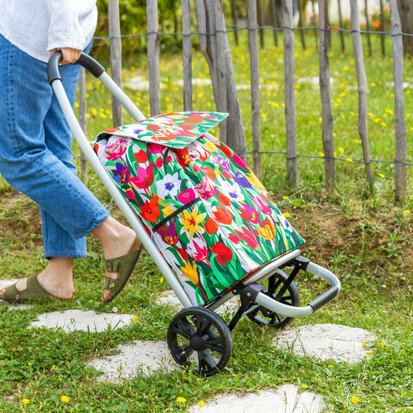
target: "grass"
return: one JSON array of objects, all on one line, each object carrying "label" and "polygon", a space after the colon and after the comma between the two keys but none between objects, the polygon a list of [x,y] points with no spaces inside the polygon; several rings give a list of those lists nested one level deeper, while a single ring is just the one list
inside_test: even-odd
[{"label": "grass", "polygon": [[[156,296],[168,286],[161,282],[161,274],[145,253],[138,271],[115,302],[105,307],[99,302],[104,270],[100,249],[95,239],[89,238],[89,258],[76,260],[75,267],[76,302],[72,303],[55,302],[39,304],[27,311],[11,311],[0,305],[0,411],[107,412],[144,411],[184,411],[190,406],[215,395],[233,391],[248,392],[292,383],[322,395],[327,402],[329,412],[406,412],[413,409],[412,367],[413,353],[413,292],[412,213],[412,168],[408,168],[408,201],[404,207],[393,205],[393,164],[375,164],[375,193],[369,195],[363,169],[352,161],[337,162],[337,185],[333,194],[325,193],[322,160],[300,158],[300,188],[291,192],[285,184],[286,171],[283,156],[263,155],[264,182],[307,243],[303,250],[304,255],[333,271],[341,277],[343,288],[338,298],[310,317],[295,320],[293,325],[323,323],[332,323],[368,329],[378,338],[368,345],[372,355],[362,362],[352,365],[296,356],[289,350],[274,350],[270,343],[277,332],[242,320],[233,333],[234,355],[223,373],[208,379],[202,379],[183,371],[151,377],[139,376],[120,385],[97,382],[98,372],[85,364],[92,358],[113,354],[118,344],[138,340],[165,340],[167,327],[175,312],[155,304]],[[0,278],[20,278],[40,271],[45,264],[42,254],[40,224],[35,205],[0,180],[1,263]],[[351,49],[343,54],[339,49],[339,39],[333,34],[333,50],[330,55],[335,133],[337,156],[349,159],[361,159],[362,153],[357,131],[357,94]],[[365,58],[369,88],[369,127],[372,158],[392,160],[394,156],[394,122],[392,88],[392,60],[379,55],[379,39],[374,37],[373,58]],[[309,37],[307,42],[309,50],[302,52],[297,37],[296,50],[296,93],[298,150],[300,154],[317,155],[322,152],[319,96],[317,88],[301,80],[318,75],[318,61]],[[283,71],[282,50],[268,46],[260,55],[261,82],[273,86],[261,89],[262,148],[269,151],[283,151],[285,147],[285,126],[283,104]],[[123,329],[96,334],[81,332],[66,334],[60,331],[27,328],[42,312],[75,309],[111,312],[116,305],[118,312],[137,315],[137,323]],[[179,55],[161,55],[162,112],[182,110],[182,89],[173,82],[181,77]],[[97,83],[88,78],[89,136],[110,127],[110,97]],[[245,35],[241,45],[232,50],[238,84],[248,84],[249,67]],[[208,86],[194,88],[194,109],[199,110],[214,110],[212,89]],[[307,302],[325,286],[302,275],[298,282],[303,303]],[[407,88],[405,94],[408,152],[411,161],[413,101]],[[124,71],[124,79],[139,75],[147,77],[145,56],[138,56]],[[247,138],[251,148],[249,90],[239,91]],[[112,206],[110,198],[93,172],[89,170],[89,187],[105,205]],[[125,88],[144,113],[149,113],[147,93]],[[194,77],[209,78],[208,69],[198,51],[194,61]],[[413,70],[406,60],[404,81],[411,82]],[[358,404],[352,401],[353,395],[359,398]],[[351,46],[350,37],[346,37],[347,47]],[[186,402],[178,402],[177,397],[184,397]],[[115,209],[114,216],[123,219]],[[389,38],[386,50],[391,50]]]}]

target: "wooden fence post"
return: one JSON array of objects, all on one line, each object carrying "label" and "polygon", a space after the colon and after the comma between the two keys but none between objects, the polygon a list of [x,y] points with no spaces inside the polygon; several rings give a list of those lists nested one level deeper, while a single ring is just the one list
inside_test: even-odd
[{"label": "wooden fence post", "polygon": [[357,0],[350,0],[351,12],[351,19],[352,33],[354,56],[357,76],[358,90],[358,101],[359,105],[358,110],[358,130],[362,144],[363,150],[364,162],[367,180],[372,191],[373,189],[373,178],[372,174],[367,121],[367,82],[364,62],[364,58],[362,44]]},{"label": "wooden fence post", "polygon": [[293,188],[298,185],[298,169],[297,154],[296,131],[295,98],[294,71],[294,39],[292,2],[289,0],[283,0],[282,4],[283,16],[284,59],[285,93],[286,134],[286,148],[287,170],[287,179],[290,187]]},{"label": "wooden fence post", "polygon": [[[262,0],[257,0],[258,23],[259,26],[264,26],[264,12],[262,2]],[[261,49],[264,49],[265,47],[265,30],[262,28],[260,28],[259,31],[260,43]]]},{"label": "wooden fence post", "polygon": [[[270,0],[270,7],[271,21],[273,28],[278,28],[276,12],[275,2],[274,0]],[[275,47],[278,47],[278,38],[277,31],[275,30],[273,30],[273,34],[274,42]]]},{"label": "wooden fence post", "polygon": [[300,28],[300,35],[302,46],[302,47],[305,51],[306,47],[305,38],[305,35],[303,27],[302,7],[302,0],[298,0],[297,7],[298,5],[299,16],[299,20],[298,25]]},{"label": "wooden fence post", "polygon": [[328,53],[328,30],[327,0],[319,0],[319,22],[320,36],[319,59],[319,65],[320,69],[319,77],[322,113],[322,135],[324,154],[326,187],[330,190],[335,182],[335,167],[334,150],[333,127],[333,122],[330,85],[330,77]]},{"label": "wooden fence post", "polygon": [[160,86],[159,63],[159,56],[160,52],[158,26],[158,0],[147,0],[147,27],[148,31],[147,48],[148,59],[149,81],[150,109],[150,114],[155,115],[160,113]]},{"label": "wooden fence post", "polygon": [[[222,0],[215,0],[215,20],[216,42],[216,51],[217,55],[216,66],[216,70],[218,91],[217,96],[218,98],[216,102],[218,111],[221,112],[227,112],[227,72],[225,50],[225,39],[226,33],[225,20],[220,17],[224,15]],[[227,144],[227,122],[225,121],[220,123],[220,138],[223,143]]]},{"label": "wooden fence post", "polygon": [[401,33],[401,23],[396,0],[389,0],[390,10],[393,57],[394,83],[395,107],[395,134],[396,138],[395,147],[395,198],[397,203],[403,204],[406,200],[406,127],[404,119],[404,102],[403,79],[403,41]]},{"label": "wooden fence post", "polygon": [[231,12],[234,30],[234,37],[235,43],[238,47],[239,43],[237,27],[238,28],[237,22],[238,18],[237,13],[236,0],[231,0]]},{"label": "wooden fence post", "polygon": [[256,176],[260,179],[262,178],[261,159],[260,121],[259,89],[259,65],[257,33],[257,4],[256,0],[247,0],[248,32],[250,59],[251,92],[252,131],[253,139],[253,169]]},{"label": "wooden fence post", "polygon": [[182,12],[182,26],[183,36],[182,40],[183,54],[183,91],[184,111],[192,111],[193,107],[192,92],[192,49],[191,26],[190,0],[181,0]]},{"label": "wooden fence post", "polygon": [[[79,81],[79,123],[84,134],[87,136],[87,118],[86,113],[87,113],[86,90],[86,73],[83,67],[80,72]],[[82,182],[87,186],[87,161],[85,156],[83,152],[81,152],[81,163],[80,174]]]},{"label": "wooden fence post", "polygon": [[[344,28],[343,27],[342,15],[341,4],[341,0],[338,0],[338,7],[339,23],[340,29]],[[345,50],[345,45],[344,34],[342,30],[341,29],[340,31],[340,35],[342,51],[344,52]]]},{"label": "wooden fence post", "polygon": [[367,32],[368,47],[369,55],[371,58],[372,54],[371,37],[369,32],[370,30],[370,26],[368,12],[368,0],[364,0],[365,4],[366,23],[366,29],[368,33]]},{"label": "wooden fence post", "polygon": [[[119,9],[119,0],[109,0],[108,5],[108,21],[110,41],[110,56],[111,76],[115,83],[120,87],[122,87],[122,48],[120,34],[121,36]],[[123,109],[121,104],[112,95],[112,104],[113,124],[114,128],[123,124]]]},{"label": "wooden fence post", "polygon": [[[382,32],[385,31],[384,17],[384,13],[383,0],[380,0],[380,14],[381,30]],[[387,36],[383,33],[381,33],[381,47],[382,55],[385,56],[385,36]]]}]

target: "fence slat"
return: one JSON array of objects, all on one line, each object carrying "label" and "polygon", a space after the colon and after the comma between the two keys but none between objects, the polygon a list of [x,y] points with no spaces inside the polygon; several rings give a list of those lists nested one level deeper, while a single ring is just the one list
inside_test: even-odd
[{"label": "fence slat", "polygon": [[261,159],[260,120],[259,86],[259,60],[258,56],[257,25],[257,4],[256,0],[247,0],[248,32],[250,59],[251,93],[252,130],[253,140],[253,169],[256,176],[260,179],[262,178]]},{"label": "fence slat", "polygon": [[320,70],[319,77],[322,113],[322,136],[324,153],[325,173],[326,185],[330,190],[335,181],[335,168],[334,151],[333,128],[333,121],[331,99],[329,62],[328,55],[329,34],[328,25],[327,0],[319,0],[319,22],[320,36],[319,59],[319,66]]},{"label": "fence slat", "polygon": [[234,30],[234,37],[235,43],[238,47],[239,44],[238,33],[238,31],[236,30],[238,26],[238,18],[237,11],[236,0],[231,0],[231,12]]},{"label": "fence slat", "polygon": [[[299,16],[298,27],[303,28],[302,8],[302,0],[298,0],[297,6],[298,8],[299,14]],[[305,51],[306,47],[305,36],[305,32],[302,28],[302,30],[300,30],[300,35],[302,46],[302,47]]]},{"label": "fence slat", "polygon": [[[383,32],[384,32],[385,29],[384,14],[383,0],[380,0],[380,19],[381,25],[380,30]],[[382,55],[385,56],[385,34],[381,32],[380,38],[381,36],[381,47]]]},{"label": "fence slat", "polygon": [[[275,1],[271,0],[270,1],[270,9],[271,19],[271,23],[273,27],[278,27],[277,22],[277,17],[276,13]],[[275,30],[273,30],[273,34],[274,42],[275,47],[278,47],[278,38],[277,31]]]},{"label": "fence slat", "polygon": [[359,105],[358,110],[358,130],[362,144],[366,176],[371,190],[373,189],[373,177],[372,173],[367,121],[367,82],[364,62],[364,58],[362,44],[358,8],[358,0],[350,0],[352,33],[354,56],[356,69],[358,88],[358,101]]},{"label": "fence slat", "polygon": [[182,41],[183,53],[183,91],[184,111],[192,111],[193,107],[192,92],[192,48],[191,25],[191,21],[190,0],[181,0],[182,12],[182,25],[183,37]]},{"label": "fence slat", "polygon": [[[118,86],[122,88],[122,48],[120,34],[121,36],[119,9],[119,0],[109,0],[108,5],[108,21],[110,41],[110,55],[111,77]],[[123,121],[122,105],[112,95],[112,103],[113,125],[115,127],[122,125]]]},{"label": "fence slat", "polygon": [[155,115],[160,113],[160,86],[159,63],[159,55],[160,53],[158,27],[158,0],[147,0],[147,27],[148,31],[147,50],[148,59],[149,81],[150,109],[150,114]]},{"label": "fence slat", "polygon": [[395,147],[395,198],[397,203],[403,204],[406,200],[406,127],[404,117],[404,102],[403,79],[403,41],[401,33],[401,25],[399,13],[396,0],[389,0],[390,10],[393,57],[394,83],[395,107],[395,134],[396,138]]},{"label": "fence slat", "polygon": [[298,167],[297,154],[296,131],[295,98],[294,71],[294,44],[293,17],[292,2],[289,0],[283,0],[282,4],[282,8],[284,48],[284,65],[285,87],[285,103],[286,125],[286,142],[287,174],[287,179],[290,187],[296,187],[298,184]]},{"label": "fence slat", "polygon": [[372,54],[372,49],[370,31],[370,27],[368,9],[368,0],[364,0],[365,4],[366,25],[366,29],[368,33],[367,32],[368,48],[369,55],[371,58]]},{"label": "fence slat", "polygon": [[[86,73],[83,67],[80,72],[79,79],[79,123],[84,134],[87,136],[87,111],[86,88]],[[80,176],[83,183],[87,186],[87,161],[85,156],[83,152],[81,152],[81,157]]]},{"label": "fence slat", "polygon": [[[227,112],[227,72],[225,50],[225,20],[220,17],[224,14],[222,0],[215,0],[215,14],[216,46],[217,56],[216,65],[217,83],[218,89],[216,105],[219,112]],[[227,144],[227,122],[221,122],[219,126],[220,128],[220,138],[223,143]]]},{"label": "fence slat", "polygon": [[[341,7],[341,0],[337,0],[338,2],[338,9],[339,21],[339,25],[340,29],[343,28],[342,12]],[[345,46],[344,35],[343,31],[340,30],[340,35],[342,51],[344,52],[345,50]]]}]

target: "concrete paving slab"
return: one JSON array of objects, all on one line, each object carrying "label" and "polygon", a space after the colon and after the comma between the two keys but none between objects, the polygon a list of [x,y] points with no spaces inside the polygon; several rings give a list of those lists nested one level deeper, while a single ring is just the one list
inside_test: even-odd
[{"label": "concrete paving slab", "polygon": [[[159,305],[169,306],[177,311],[179,311],[184,308],[175,294],[172,290],[166,290],[161,293],[155,302]],[[235,313],[238,309],[240,305],[239,301],[237,301],[237,297],[234,297],[225,303],[221,306],[215,311],[218,315],[231,314]]]},{"label": "concrete paving slab", "polygon": [[[0,305],[6,306],[7,307],[11,310],[25,310],[29,309],[33,307],[32,305],[24,304],[12,304],[5,301],[0,300]],[[17,280],[19,279],[12,279],[8,280],[0,280],[0,289],[4,288],[2,287],[7,287],[14,284],[19,281]]]},{"label": "concrete paving slab", "polygon": [[376,338],[373,334],[360,328],[355,328],[341,325],[327,324],[317,324],[315,325],[307,325],[295,327],[281,331],[273,340],[273,345],[277,348],[291,348],[295,354],[306,356],[313,356],[320,360],[333,360],[341,362],[355,363],[360,361],[365,357],[369,350],[366,344]]},{"label": "concrete paving slab", "polygon": [[148,376],[158,371],[165,372],[170,372],[179,367],[172,359],[166,342],[158,341],[136,341],[132,344],[118,346],[119,354],[101,359],[95,359],[88,364],[105,373],[97,380],[104,381],[108,381],[118,383],[128,379],[133,379],[139,371]]},{"label": "concrete paving slab", "polygon": [[53,312],[42,314],[38,316],[39,320],[31,323],[31,327],[46,327],[51,329],[60,328],[67,332],[80,331],[101,332],[107,330],[109,327],[113,330],[129,325],[133,322],[134,316],[126,314],[111,314],[105,313],[101,314],[97,314],[93,311],[68,310],[63,312]]},{"label": "concrete paving slab", "polygon": [[308,391],[300,392],[298,387],[287,383],[276,390],[264,390],[257,393],[250,393],[245,395],[235,394],[230,394],[217,396],[213,399],[206,402],[205,406],[194,405],[189,410],[190,413],[200,413],[204,412],[213,413],[260,413],[264,412],[269,413],[317,413],[322,411],[327,407],[321,396]]}]

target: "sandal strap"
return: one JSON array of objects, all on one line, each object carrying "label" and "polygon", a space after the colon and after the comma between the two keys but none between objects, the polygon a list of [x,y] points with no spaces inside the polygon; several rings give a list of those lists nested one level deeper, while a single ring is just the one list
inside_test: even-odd
[{"label": "sandal strap", "polygon": [[116,279],[111,278],[107,277],[106,276],[105,282],[104,289],[109,290],[111,290],[112,287],[115,286],[116,282]]},{"label": "sandal strap", "polygon": [[105,269],[109,272],[114,272],[112,273],[118,272],[120,262],[119,258],[112,258],[114,259],[105,260]]}]

